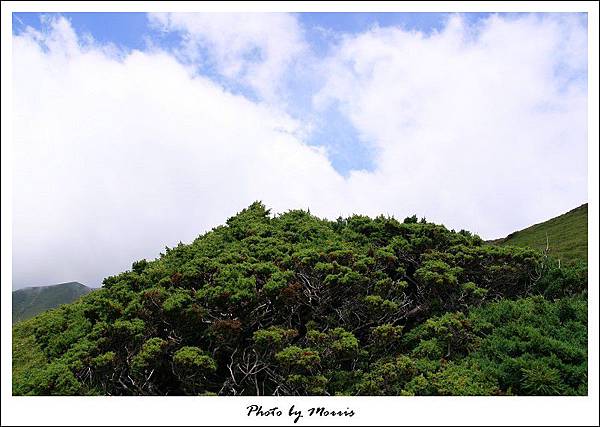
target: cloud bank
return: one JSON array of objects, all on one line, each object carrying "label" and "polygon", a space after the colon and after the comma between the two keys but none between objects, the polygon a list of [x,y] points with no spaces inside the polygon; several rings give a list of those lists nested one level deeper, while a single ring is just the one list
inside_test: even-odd
[{"label": "cloud bank", "polygon": [[176,51],[177,56],[185,61],[214,67],[222,76],[231,81],[244,83],[250,87],[263,99],[273,100],[281,89],[280,85],[285,72],[309,52],[300,24],[294,16],[285,13],[215,14],[191,13],[151,13],[149,17],[150,24],[166,32],[177,32],[183,35],[183,43]]},{"label": "cloud bank", "polygon": [[[494,16],[473,26],[454,15],[442,31],[426,34],[388,27],[342,37],[328,57],[314,56],[297,15],[167,15],[150,15],[151,26],[181,33],[183,42],[175,51],[153,47],[143,51],[124,52],[77,35],[66,19],[51,20],[44,31],[29,30],[13,38],[14,120],[13,287],[77,280],[90,285],[99,285],[103,277],[127,269],[135,259],[155,257],[167,245],[190,241],[257,199],[279,212],[293,208],[310,208],[314,214],[333,218],[354,213],[394,215],[401,219],[414,213],[456,229],[467,228],[491,239],[563,212],[587,200],[587,151],[586,92],[587,46],[585,21],[578,15],[527,15],[511,18]],[[334,107],[355,127],[358,139],[374,149],[374,171],[353,171],[345,178],[332,167],[326,146],[316,148],[307,143],[312,124],[307,117],[293,115],[279,99],[304,88],[292,87],[298,63],[308,62],[321,83],[311,95],[313,115]],[[222,77],[253,89],[256,100],[232,93],[193,64],[208,60]]]}]

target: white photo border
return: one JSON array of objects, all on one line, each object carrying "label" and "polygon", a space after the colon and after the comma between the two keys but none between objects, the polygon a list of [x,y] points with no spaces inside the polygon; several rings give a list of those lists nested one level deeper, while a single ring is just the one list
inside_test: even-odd
[{"label": "white photo border", "polygon": [[[1,318],[1,408],[2,425],[273,425],[294,425],[293,418],[286,413],[292,405],[304,412],[312,407],[324,406],[331,410],[354,410],[354,417],[302,417],[298,425],[598,425],[598,297],[599,279],[598,262],[599,186],[599,135],[598,131],[599,103],[598,70],[599,10],[597,2],[560,1],[556,2],[521,1],[517,2],[486,1],[472,2],[428,1],[407,2],[389,1],[368,1],[200,2],[160,1],[156,2],[121,1],[16,1],[1,3],[1,28],[2,121],[1,134]],[[12,12],[45,12],[107,11],[120,12],[184,11],[189,12],[340,12],[344,11],[363,12],[586,12],[588,16],[588,172],[589,242],[588,397],[287,397],[12,397],[11,291],[12,203],[12,93]],[[281,417],[248,417],[246,407],[253,404],[262,405],[264,410],[276,407],[283,411]]]}]

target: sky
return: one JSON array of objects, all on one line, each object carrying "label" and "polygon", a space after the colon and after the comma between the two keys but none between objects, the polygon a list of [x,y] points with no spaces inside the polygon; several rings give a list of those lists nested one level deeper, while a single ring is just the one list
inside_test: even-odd
[{"label": "sky", "polygon": [[353,214],[388,215],[401,219],[414,214],[456,230],[468,229],[489,240],[561,214],[587,201],[587,14],[315,13],[226,14],[172,13],[13,13],[13,289],[69,281],[99,286],[103,278],[129,269],[133,260],[156,258],[165,247],[190,242],[258,199],[275,213],[298,208],[332,219]]}]

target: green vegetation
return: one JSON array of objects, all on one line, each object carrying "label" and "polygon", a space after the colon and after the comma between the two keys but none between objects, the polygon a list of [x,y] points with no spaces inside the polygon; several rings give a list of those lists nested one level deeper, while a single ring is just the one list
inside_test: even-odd
[{"label": "green vegetation", "polygon": [[93,290],[80,283],[76,282],[68,282],[49,286],[31,287],[13,291],[12,296],[12,319],[13,323],[30,318],[42,312],[74,301],[78,298],[92,291]]},{"label": "green vegetation", "polygon": [[167,248],[156,261],[134,261],[131,270],[105,279],[103,288],[13,327],[13,393],[19,395],[559,395],[587,395],[587,273],[585,265],[562,267],[539,251],[522,247],[489,245],[467,231],[456,232],[411,216],[402,222],[382,216],[373,219],[358,215],[333,221],[319,219],[303,211],[291,211],[275,217],[258,201],[190,244]]},{"label": "green vegetation", "polygon": [[543,251],[548,247],[549,255],[565,264],[574,264],[578,262],[587,262],[588,252],[588,207],[587,203],[564,214],[544,222],[513,233],[502,239],[491,241],[495,244],[528,247]]}]

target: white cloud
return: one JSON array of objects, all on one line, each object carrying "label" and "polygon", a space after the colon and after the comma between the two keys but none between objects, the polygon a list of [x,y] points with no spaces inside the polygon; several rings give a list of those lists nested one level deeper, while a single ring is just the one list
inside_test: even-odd
[{"label": "white cloud", "polygon": [[[315,97],[316,111],[335,101],[363,137],[377,148],[374,172],[354,171],[345,179],[332,168],[325,149],[304,144],[305,122],[290,117],[271,103],[258,103],[231,94],[206,77],[198,76],[171,54],[157,49],[126,54],[78,37],[65,19],[52,20],[50,31],[40,33],[30,30],[14,38],[13,52],[14,70],[14,285],[21,286],[76,280],[93,285],[106,276],[127,269],[134,259],[155,257],[164,246],[189,241],[258,198],[276,211],[310,207],[312,213],[332,218],[353,213],[406,215],[417,214],[458,229],[468,228],[490,239],[571,209],[587,200],[586,81],[570,77],[586,74],[586,34],[580,19],[570,15],[558,17],[491,18],[474,30],[455,17],[441,32],[428,36],[395,28],[377,28],[359,35],[346,35],[333,55],[318,66],[325,85]],[[297,21],[288,15],[265,15],[257,17],[154,16],[168,30],[186,29],[190,46],[207,42],[222,74],[252,86],[266,98],[285,95],[282,73],[307,50]],[[246,59],[256,47],[263,53],[259,62]]]},{"label": "white cloud", "polygon": [[587,160],[586,79],[567,80],[574,75],[586,75],[586,30],[579,16],[527,16],[516,19],[493,17],[472,28],[458,16],[452,17],[444,29],[429,36],[396,28],[377,28],[359,35],[346,37],[335,55],[323,64],[330,78],[314,99],[317,109],[335,101],[364,138],[378,147],[375,174],[355,174],[348,183],[355,193],[369,195],[362,205],[372,213],[383,210],[393,212],[414,211],[455,228],[469,228],[488,237],[496,237],[570,209],[587,200]]},{"label": "white cloud", "polygon": [[240,81],[254,89],[261,98],[272,101],[277,96],[283,75],[301,55],[308,52],[301,27],[294,16],[286,13],[219,13],[213,14],[191,13],[150,13],[149,18],[151,23],[165,31],[177,31],[182,33],[185,41],[179,53],[187,58],[195,61],[214,62],[219,72],[228,79]]},{"label": "white cloud", "polygon": [[[256,199],[264,200],[277,210],[292,205],[308,207],[310,203],[337,203],[337,187],[344,183],[321,151],[304,145],[295,135],[297,124],[284,114],[227,93],[207,79],[193,76],[171,56],[158,52],[150,54],[135,51],[121,60],[98,49],[73,47],[73,32],[66,20],[59,19],[49,34],[28,33],[14,38],[14,244],[13,248],[15,285],[33,285],[73,279],[96,285],[102,277],[128,268],[133,260],[143,257],[155,257],[164,246],[191,240],[204,230],[217,225]],[[39,47],[42,39],[47,49]]]}]

